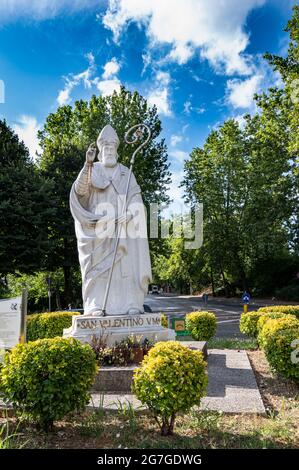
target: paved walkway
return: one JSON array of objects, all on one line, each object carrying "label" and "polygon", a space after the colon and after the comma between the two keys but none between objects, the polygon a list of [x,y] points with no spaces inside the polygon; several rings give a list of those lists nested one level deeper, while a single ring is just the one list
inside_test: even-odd
[{"label": "paved walkway", "polygon": [[[216,410],[231,413],[252,413],[265,414],[265,410],[257,384],[246,351],[228,350],[221,350],[215,349],[209,351],[208,360],[208,371],[209,383],[207,392],[207,396],[202,399],[201,409]],[[141,404],[132,394],[106,393],[93,393],[91,402],[89,407],[102,407],[105,409],[116,410],[123,406],[128,405],[128,401],[137,410],[145,409]]]}]

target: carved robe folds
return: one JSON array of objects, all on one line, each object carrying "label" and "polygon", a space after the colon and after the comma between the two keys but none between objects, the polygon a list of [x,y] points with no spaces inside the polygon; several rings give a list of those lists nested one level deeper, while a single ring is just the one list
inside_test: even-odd
[{"label": "carved robe folds", "polygon": [[[95,162],[92,167],[85,164],[72,187],[70,195],[70,208],[75,221],[75,225],[82,278],[82,290],[84,310],[84,315],[95,315],[101,311],[104,296],[110,267],[112,262],[113,252],[116,240],[117,227],[116,220],[120,215],[124,198],[129,172],[128,168],[118,163],[113,174],[109,179],[101,162]],[[127,315],[130,309],[135,309],[136,313],[143,312],[144,297],[147,291],[148,284],[151,280],[151,268],[147,235],[145,210],[142,199],[140,189],[132,173],[127,200],[127,209],[132,218],[127,223],[122,224],[121,236],[118,247],[106,309],[106,315]]]}]

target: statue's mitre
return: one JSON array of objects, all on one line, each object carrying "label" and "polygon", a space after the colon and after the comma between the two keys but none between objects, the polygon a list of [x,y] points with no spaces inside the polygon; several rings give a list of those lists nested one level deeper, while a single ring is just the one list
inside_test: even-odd
[{"label": "statue's mitre", "polygon": [[119,139],[116,132],[110,124],[109,124],[104,127],[100,133],[98,138],[97,141],[98,148],[100,149],[103,144],[106,143],[114,143],[118,148],[119,144]]}]

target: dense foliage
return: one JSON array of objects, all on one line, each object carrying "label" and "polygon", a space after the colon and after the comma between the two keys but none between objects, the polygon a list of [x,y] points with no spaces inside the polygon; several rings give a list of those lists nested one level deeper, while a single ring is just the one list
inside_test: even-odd
[{"label": "dense foliage", "polygon": [[168,253],[159,255],[154,261],[154,273],[157,279],[188,293],[208,287],[216,294],[234,295],[246,290],[255,295],[274,295],[284,299],[299,300],[299,280],[297,276],[299,256],[299,169],[298,162],[299,141],[298,137],[299,115],[299,7],[295,6],[287,28],[290,34],[290,41],[287,56],[283,58],[266,54],[266,58],[281,75],[283,88],[273,87],[266,92],[255,96],[255,102],[258,109],[255,114],[243,116],[242,126],[238,120],[229,119],[217,128],[213,129],[202,146],[194,148],[185,164],[185,176],[183,182],[186,201],[193,206],[203,203],[203,246],[198,250],[187,250],[182,242],[172,239],[168,245]]},{"label": "dense foliage", "polygon": [[264,346],[264,350],[268,361],[272,369],[288,378],[292,379],[299,383],[299,323],[297,319],[297,325],[292,325],[285,329],[275,329],[268,336],[267,341]]},{"label": "dense foliage", "polygon": [[207,341],[211,339],[215,335],[217,324],[216,317],[214,313],[206,311],[195,311],[186,315],[185,321],[186,325],[186,328],[194,340],[199,341]]},{"label": "dense foliage", "polygon": [[27,341],[34,341],[38,339],[49,338],[53,338],[57,336],[63,336],[63,328],[69,328],[72,324],[72,317],[79,314],[76,312],[72,312],[68,311],[66,312],[62,311],[62,312],[39,313],[27,316],[26,327],[27,325]]},{"label": "dense foliage", "polygon": [[97,369],[95,355],[89,345],[83,345],[76,339],[68,339],[56,338],[54,339],[44,339],[24,344],[17,345],[11,352],[6,354],[4,364],[1,370],[0,383],[1,394],[6,402],[10,402],[18,413],[24,413],[47,430],[52,427],[54,421],[61,419],[69,412],[84,409],[90,399],[89,390],[93,383]]},{"label": "dense foliage", "polygon": [[277,306],[273,306],[263,307],[258,309],[258,312],[271,313],[269,312],[273,313],[277,312],[282,313],[294,315],[298,317],[299,319],[299,305],[291,306],[293,305],[281,305],[279,306],[275,305]]},{"label": "dense foliage", "polygon": [[134,371],[133,391],[136,396],[142,403],[146,405],[153,414],[160,428],[162,435],[172,434],[174,427],[177,412],[188,412],[192,406],[200,404],[200,401],[205,392],[207,385],[206,364],[203,358],[202,352],[198,351],[192,350],[178,342],[172,341],[166,342],[159,342],[152,348],[144,359],[140,367]]}]

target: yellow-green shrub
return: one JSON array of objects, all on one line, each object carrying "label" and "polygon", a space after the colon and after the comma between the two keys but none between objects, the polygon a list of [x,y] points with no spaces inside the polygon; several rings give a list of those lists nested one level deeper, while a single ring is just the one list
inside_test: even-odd
[{"label": "yellow-green shrub", "polygon": [[167,316],[163,313],[161,315],[161,324],[164,328],[168,328],[169,327],[168,324],[168,320]]},{"label": "yellow-green shrub", "polygon": [[299,320],[291,316],[284,317],[275,319],[269,319],[264,325],[262,329],[259,334],[258,339],[259,344],[264,350],[267,346],[267,344],[273,335],[280,331],[286,330],[292,328],[299,328]]},{"label": "yellow-green shrub", "polygon": [[[299,349],[299,321],[297,326],[291,327],[281,330],[272,331],[270,336],[268,336],[267,341],[264,347],[265,354],[271,368],[285,376],[294,380],[299,383],[299,364],[298,360],[299,354],[298,347]],[[270,320],[274,322],[278,320]]]},{"label": "yellow-green shrub", "polygon": [[134,393],[142,403],[147,405],[149,409],[153,414],[160,427],[162,435],[172,434],[176,415],[179,412],[186,412],[195,404],[199,405],[201,398],[204,394],[207,386],[206,363],[203,358],[202,352],[190,349],[178,342],[172,341],[158,343],[152,348],[144,359],[139,368],[135,369],[132,389]]},{"label": "yellow-green shrub", "polygon": [[298,319],[299,317],[299,305],[295,306],[285,305],[281,305],[279,306],[273,306],[263,307],[258,309],[258,312],[270,313],[271,312],[277,312],[281,313],[295,315]]},{"label": "yellow-green shrub", "polygon": [[297,319],[296,318],[296,316],[292,315],[288,315],[284,313],[274,312],[270,312],[268,313],[262,314],[258,320],[257,325],[257,337],[259,337],[259,335],[261,332],[266,322],[270,319],[289,318]]},{"label": "yellow-green shrub", "polygon": [[34,341],[38,339],[47,338],[52,338],[63,335],[63,329],[71,326],[72,322],[72,318],[74,315],[78,315],[78,312],[64,311],[59,312],[41,313],[35,314],[27,316],[27,341]]},{"label": "yellow-green shrub", "polygon": [[84,409],[90,398],[89,390],[93,383],[97,370],[95,354],[89,345],[84,345],[79,341],[73,338],[68,339],[58,338],[51,339],[43,339],[25,344],[19,344],[8,353],[6,353],[5,362],[1,370],[0,383],[1,393],[5,401],[11,403],[18,412],[24,413],[41,425],[44,429],[48,429],[52,426],[54,421],[63,418],[68,412]]},{"label": "yellow-green shrub", "polygon": [[257,324],[259,319],[263,314],[263,312],[255,311],[250,311],[252,312],[242,313],[240,319],[240,330],[243,334],[256,338],[258,333],[257,328]]},{"label": "yellow-green shrub", "polygon": [[214,313],[206,311],[195,311],[187,314],[185,320],[186,328],[192,337],[194,339],[198,341],[207,341],[212,338],[215,334],[217,325],[216,321],[216,317]]}]

